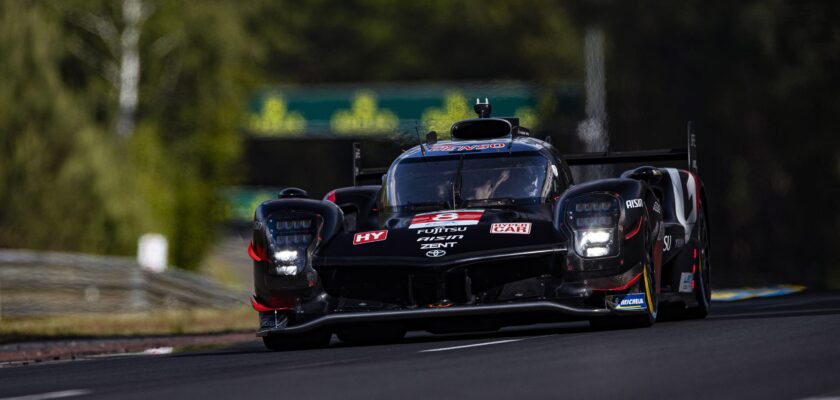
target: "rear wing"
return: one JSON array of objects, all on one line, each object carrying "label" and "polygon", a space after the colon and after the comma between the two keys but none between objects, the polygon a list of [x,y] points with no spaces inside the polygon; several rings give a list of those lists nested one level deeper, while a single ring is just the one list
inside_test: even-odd
[{"label": "rear wing", "polygon": [[359,181],[375,179],[381,179],[381,176],[387,173],[388,167],[366,168],[361,168],[361,152],[360,143],[354,142],[352,145],[353,156],[352,154],[353,166],[353,186],[359,186]]},{"label": "rear wing", "polygon": [[[615,152],[598,152],[571,154],[563,155],[568,165],[589,165],[631,163],[641,163],[671,161],[687,161],[688,170],[697,175],[697,155],[695,130],[693,121],[689,121],[687,125],[687,148]],[[353,142],[353,185],[357,186],[363,180],[379,179],[388,171],[388,167],[368,168],[361,168],[361,152],[360,143]]]},{"label": "rear wing", "polygon": [[568,165],[592,165],[607,164],[630,163],[640,163],[670,161],[686,161],[689,170],[696,174],[697,172],[697,160],[696,137],[694,129],[694,124],[690,120],[687,127],[687,147],[683,148],[617,152],[598,152],[571,154],[563,155]]}]

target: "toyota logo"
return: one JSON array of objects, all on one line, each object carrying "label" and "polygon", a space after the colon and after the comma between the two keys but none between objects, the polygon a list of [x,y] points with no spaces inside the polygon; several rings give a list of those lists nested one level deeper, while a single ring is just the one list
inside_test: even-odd
[{"label": "toyota logo", "polygon": [[446,251],[442,250],[430,250],[425,253],[427,257],[441,257],[445,255],[446,253]]}]

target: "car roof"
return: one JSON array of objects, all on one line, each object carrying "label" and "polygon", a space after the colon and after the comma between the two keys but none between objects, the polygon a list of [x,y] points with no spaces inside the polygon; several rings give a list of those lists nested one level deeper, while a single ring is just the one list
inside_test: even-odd
[{"label": "car roof", "polygon": [[413,147],[402,154],[396,159],[395,163],[405,160],[426,158],[431,159],[444,156],[467,154],[485,154],[489,155],[502,154],[529,153],[538,152],[545,156],[550,158],[550,145],[541,140],[525,136],[517,136],[512,139],[511,138],[466,140],[446,140],[437,142],[431,145],[424,145],[424,152],[421,152],[420,145]]}]

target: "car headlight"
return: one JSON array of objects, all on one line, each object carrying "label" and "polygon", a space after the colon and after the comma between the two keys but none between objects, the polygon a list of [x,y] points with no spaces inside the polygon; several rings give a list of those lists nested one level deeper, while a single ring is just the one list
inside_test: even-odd
[{"label": "car headlight", "polygon": [[296,275],[305,268],[309,250],[315,236],[317,225],[314,220],[315,215],[310,218],[287,218],[283,215],[275,219],[272,215],[267,222],[267,228],[270,243],[273,250],[273,274],[290,276]]},{"label": "car headlight", "polygon": [[567,224],[574,233],[575,247],[575,252],[582,257],[591,258],[614,256],[618,254],[619,245],[616,234],[621,211],[618,199],[608,195],[593,195],[571,200],[566,208],[566,216]]}]

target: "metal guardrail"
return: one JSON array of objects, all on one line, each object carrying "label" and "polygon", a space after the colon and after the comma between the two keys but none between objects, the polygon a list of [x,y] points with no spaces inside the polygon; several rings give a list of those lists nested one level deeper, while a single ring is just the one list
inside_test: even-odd
[{"label": "metal guardrail", "polygon": [[165,308],[226,308],[247,303],[248,293],[232,291],[207,278],[188,272],[171,268],[161,273],[154,273],[143,270],[132,258],[23,250],[0,250],[0,316],[26,316],[77,313],[139,312]]}]

